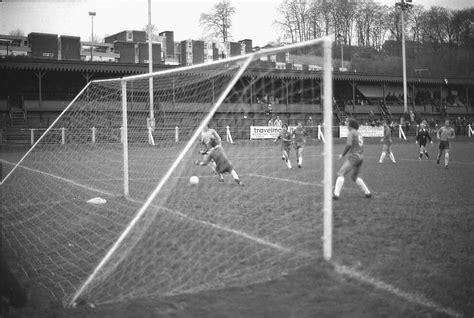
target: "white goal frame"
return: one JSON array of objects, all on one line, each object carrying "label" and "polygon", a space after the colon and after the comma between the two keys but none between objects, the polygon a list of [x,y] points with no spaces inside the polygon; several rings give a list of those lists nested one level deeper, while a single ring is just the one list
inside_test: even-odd
[{"label": "white goal frame", "polygon": [[[187,71],[205,66],[222,64],[224,60],[228,62],[242,60],[240,68],[226,88],[215,102],[212,108],[200,124],[176,159],[142,206],[87,279],[81,285],[71,298],[69,305],[74,306],[81,295],[95,278],[104,266],[108,262],[135,225],[139,221],[179,164],[198,138],[202,129],[207,125],[223,102],[225,98],[253,60],[262,56],[300,48],[311,45],[322,44],[324,60],[323,67],[323,91],[324,119],[325,127],[330,127],[325,131],[326,139],[324,146],[324,202],[323,207],[324,219],[323,250],[325,259],[330,261],[332,254],[332,162],[333,157],[332,142],[332,122],[333,118],[332,109],[332,47],[334,40],[334,36],[326,37],[281,47],[266,49],[240,56],[204,64],[199,64],[186,67]],[[122,117],[123,171],[124,193],[127,197],[129,193],[128,158],[127,99],[127,82],[140,79],[148,79],[158,75],[170,74],[182,71],[183,67],[175,69],[131,76],[107,81],[120,81],[122,89]]]}]

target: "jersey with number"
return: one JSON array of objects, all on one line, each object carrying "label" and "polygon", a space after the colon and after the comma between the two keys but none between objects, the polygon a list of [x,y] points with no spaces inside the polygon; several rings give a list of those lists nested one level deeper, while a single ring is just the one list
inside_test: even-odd
[{"label": "jersey with number", "polygon": [[363,145],[363,137],[361,133],[357,130],[350,129],[348,133],[347,138],[347,145],[351,147],[349,151],[350,154],[357,154],[362,155],[364,150]]},{"label": "jersey with number", "polygon": [[233,169],[232,163],[229,160],[222,147],[222,146],[219,145],[210,149],[205,160],[206,163],[208,163],[212,160],[215,162],[216,166],[216,171],[219,173],[226,173],[226,172],[230,173]]},{"label": "jersey with number", "polygon": [[386,126],[384,126],[383,144],[390,146],[392,143],[391,131],[390,127]]},{"label": "jersey with number", "polygon": [[293,134],[294,140],[297,144],[298,145],[300,145],[305,142],[305,131],[303,127],[299,127],[299,126],[293,130]]},{"label": "jersey with number", "polygon": [[357,130],[350,129],[348,133],[347,140],[347,145],[350,146],[349,152],[348,159],[351,164],[356,167],[360,167],[362,164],[363,156],[363,152],[364,150],[363,145],[364,143],[362,134]]},{"label": "jersey with number", "polygon": [[285,130],[281,130],[279,135],[278,138],[282,140],[281,148],[283,152],[284,151],[289,152],[292,141],[292,135],[289,131]]}]

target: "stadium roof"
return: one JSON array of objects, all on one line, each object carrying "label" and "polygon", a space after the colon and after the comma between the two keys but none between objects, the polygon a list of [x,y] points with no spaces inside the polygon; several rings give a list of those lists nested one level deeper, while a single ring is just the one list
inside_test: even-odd
[{"label": "stadium roof", "polygon": [[[64,61],[24,58],[18,57],[16,58],[6,58],[0,59],[0,70],[18,70],[41,71],[91,72],[123,74],[131,75],[148,73],[148,64],[134,64],[103,62]],[[276,69],[252,68],[246,71],[243,76],[253,76],[267,78],[283,79],[287,78],[310,79],[322,79],[322,71],[281,70]],[[333,78],[337,81],[346,81],[372,83],[403,83],[403,76],[346,72],[333,72]],[[422,77],[415,76],[406,78],[409,84],[428,84],[441,85],[445,84],[445,79],[438,77]],[[474,85],[474,78],[447,78],[449,83],[455,85]],[[166,65],[155,65],[155,70],[175,68],[177,66]]]}]

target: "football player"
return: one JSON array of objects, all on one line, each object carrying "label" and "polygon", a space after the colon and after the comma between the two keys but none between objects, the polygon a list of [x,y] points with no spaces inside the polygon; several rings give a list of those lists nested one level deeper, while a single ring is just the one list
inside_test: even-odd
[{"label": "football player", "polygon": [[345,180],[345,175],[352,171],[351,178],[363,191],[366,198],[370,198],[372,195],[365,183],[359,176],[360,169],[363,162],[363,145],[364,143],[362,134],[358,130],[359,124],[355,119],[351,118],[346,120],[347,125],[349,129],[348,133],[346,146],[342,154],[339,155],[339,161],[347,154],[349,154],[337,174],[338,176],[336,180],[333,198],[335,200],[339,199],[341,190]]},{"label": "football player", "polygon": [[382,148],[382,152],[378,163],[382,163],[385,158],[387,153],[389,154],[389,158],[391,159],[392,163],[396,163],[396,161],[392,151],[391,150],[392,143],[393,143],[391,135],[391,130],[386,119],[381,122],[383,123],[384,133],[383,137],[381,140],[382,144],[383,142]]},{"label": "football player", "polygon": [[282,128],[282,129],[277,137],[273,142],[277,142],[280,138],[282,141],[281,148],[282,156],[282,160],[284,160],[288,168],[291,169],[292,167],[289,157],[290,149],[292,142],[292,135],[288,130],[288,125],[283,123]]},{"label": "football player", "polygon": [[439,151],[437,157],[437,164],[441,163],[440,162],[440,159],[444,152],[444,156],[445,168],[448,169],[449,159],[449,154],[450,144],[449,139],[453,139],[455,137],[455,133],[454,129],[450,126],[450,121],[446,119],[445,124],[445,125],[440,128],[437,133],[437,137],[440,141],[439,147]]},{"label": "football player", "polygon": [[292,135],[296,152],[296,156],[297,160],[298,168],[301,168],[302,164],[302,160],[303,146],[306,140],[306,132],[301,121],[298,121],[297,127],[294,129]]},{"label": "football player", "polygon": [[204,166],[208,165],[212,162],[216,163],[215,164],[215,170],[219,177],[219,182],[224,182],[224,173],[230,173],[238,185],[243,186],[243,184],[240,179],[232,164],[228,158],[222,146],[223,145],[218,144],[217,140],[211,139],[210,144],[211,147],[205,155],[202,161],[198,160],[194,161],[196,165]]},{"label": "football player", "polygon": [[[208,125],[206,125],[201,132],[200,144],[200,148],[199,152],[204,156],[208,153],[208,151],[212,148],[211,143],[213,141],[218,145],[222,145],[222,141],[220,136],[215,129],[210,129]],[[209,164],[209,166],[215,174],[217,174],[215,161],[214,163],[212,160]]]}]

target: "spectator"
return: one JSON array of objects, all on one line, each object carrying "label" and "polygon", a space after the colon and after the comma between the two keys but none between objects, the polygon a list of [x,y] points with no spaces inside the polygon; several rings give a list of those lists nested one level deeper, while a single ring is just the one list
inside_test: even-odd
[{"label": "spectator", "polygon": [[272,105],[273,104],[269,103],[268,102],[267,107],[265,111],[265,113],[267,116],[271,116],[273,112]]},{"label": "spectator", "polygon": [[311,116],[309,116],[306,123],[306,130],[308,134],[308,136],[312,137],[313,127],[314,129],[314,123]]},{"label": "spectator", "polygon": [[278,117],[280,116],[276,116],[276,118],[273,122],[273,126],[278,127],[282,127],[282,122],[280,118]]},{"label": "spectator", "polygon": [[409,116],[410,124],[413,125],[415,124],[415,121],[416,117],[413,111],[411,110],[410,109]]},{"label": "spectator", "polygon": [[271,117],[268,122],[267,125],[270,126],[274,126],[274,122],[272,117]]}]

